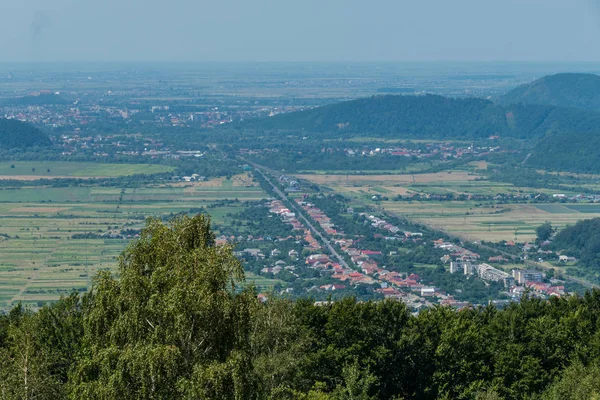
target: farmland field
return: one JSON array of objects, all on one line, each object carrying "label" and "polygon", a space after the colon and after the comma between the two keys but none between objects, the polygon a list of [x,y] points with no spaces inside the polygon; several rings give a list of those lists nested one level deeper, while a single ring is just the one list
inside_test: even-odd
[{"label": "farmland field", "polygon": [[304,179],[327,187],[339,192],[367,199],[376,194],[384,194],[388,196],[405,195],[418,193],[423,194],[470,194],[493,195],[504,193],[517,192],[518,188],[506,183],[492,182],[488,181],[482,176],[475,173],[463,171],[452,171],[446,172],[417,174],[361,175],[331,175],[306,174],[296,175],[299,179]]},{"label": "farmland field", "polygon": [[563,227],[569,224],[573,224],[579,220],[587,218],[600,217],[600,209],[595,213],[581,214],[564,206],[564,210],[554,204],[513,204],[490,206],[478,206],[473,202],[419,202],[415,201],[410,203],[406,202],[381,202],[382,208],[393,213],[418,221],[455,235],[472,240],[499,241],[503,240],[510,241],[516,238],[520,241],[529,241],[535,239],[535,228],[549,220],[555,227]]},{"label": "farmland field", "polygon": [[[600,204],[573,204],[571,205],[565,205],[565,207],[576,212],[588,214],[591,213],[596,214],[600,214]],[[593,218],[591,217],[585,216],[585,218]]]},{"label": "farmland field", "polygon": [[[373,196],[385,196],[391,200],[398,196],[417,194],[425,195],[464,194],[495,196],[499,194],[510,194],[540,192],[551,194],[555,192],[545,189],[519,188],[507,183],[487,181],[484,176],[472,172],[462,171],[421,174],[377,175],[328,175],[310,174],[298,175],[296,177],[316,183],[349,197],[358,205],[380,206],[385,210],[426,224],[452,234],[471,240],[482,240],[491,241],[512,240],[527,241],[535,239],[535,228],[549,220],[555,227],[563,227],[582,219],[600,216],[600,204],[562,204],[558,203],[538,204],[484,204],[473,201],[423,201],[413,200],[372,202]],[[482,163],[472,163],[472,167],[483,170],[489,166]]]},{"label": "farmland field", "polygon": [[60,178],[79,178],[118,177],[139,174],[153,174],[165,172],[171,172],[175,169],[170,166],[151,164],[107,164],[88,162],[68,162],[46,161],[0,161],[0,179],[11,179],[26,180]]},{"label": "farmland field", "polygon": [[[239,202],[222,200],[258,200],[266,196],[248,174],[241,174],[228,179],[219,179],[203,182],[168,185],[149,185],[139,188],[93,187],[41,188],[17,188],[0,190],[0,310],[6,309],[20,301],[35,306],[40,302],[56,299],[75,290],[84,291],[88,289],[96,271],[103,269],[114,270],[117,264],[118,257],[129,241],[120,237],[129,230],[139,230],[147,217],[167,217],[179,213],[185,213],[202,208],[210,214],[215,224],[224,224],[228,219],[227,214],[241,211],[242,206]],[[273,286],[274,282],[257,279],[256,284],[261,287]]]}]

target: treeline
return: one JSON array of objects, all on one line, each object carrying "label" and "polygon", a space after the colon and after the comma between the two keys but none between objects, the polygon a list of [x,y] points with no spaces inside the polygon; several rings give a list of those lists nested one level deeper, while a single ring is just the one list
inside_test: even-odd
[{"label": "treeline", "polygon": [[157,220],[149,221],[139,240],[131,244],[120,259],[119,279],[103,271],[94,280],[93,291],[80,297],[76,294],[32,313],[19,305],[0,319],[0,398],[5,399],[114,399],[440,399],[573,399],[592,398],[600,393],[600,292],[548,301],[527,298],[500,311],[491,306],[460,311],[439,307],[412,316],[403,303],[397,301],[359,302],[351,298],[318,306],[308,299],[293,302],[273,297],[263,304],[252,287],[243,286],[243,269],[228,247],[216,246],[209,222],[204,216],[180,218],[167,227]]}]

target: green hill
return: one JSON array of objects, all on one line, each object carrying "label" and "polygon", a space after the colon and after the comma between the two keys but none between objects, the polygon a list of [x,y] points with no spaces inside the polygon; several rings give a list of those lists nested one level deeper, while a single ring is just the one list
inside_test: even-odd
[{"label": "green hill", "polygon": [[386,95],[365,98],[334,104],[297,112],[243,122],[237,125],[237,129],[243,129],[246,133],[268,131],[296,132],[300,134],[310,134],[322,137],[359,136],[390,138],[443,139],[480,139],[495,135],[527,139],[541,138],[549,132],[562,131],[588,132],[600,126],[600,113],[577,109],[543,105],[530,105],[518,104],[507,106],[500,106],[487,100],[475,98],[455,99],[434,95],[419,96]]},{"label": "green hill", "polygon": [[519,86],[498,99],[498,104],[506,105],[513,104],[527,104],[550,105],[562,107],[572,107],[593,110],[600,110],[600,76],[592,74],[570,73],[563,73],[544,77],[531,83]]},{"label": "green hill", "polygon": [[51,142],[48,136],[35,127],[29,124],[15,120],[9,119],[0,119],[0,148],[4,149],[25,148],[39,146],[50,146]]},{"label": "green hill", "polygon": [[335,136],[341,133],[348,135],[364,134],[368,136],[387,137],[454,138],[481,138],[507,131],[508,127],[504,109],[487,100],[473,98],[467,99],[453,99],[435,95],[417,96],[405,96],[383,95],[334,104],[294,113],[280,115],[265,119],[249,121],[240,126],[247,129],[302,131]]},{"label": "green hill", "polygon": [[263,136],[266,132],[278,138],[290,134],[322,138],[359,137],[395,138],[476,140],[495,135],[526,140],[535,145],[527,162],[527,166],[556,171],[589,172],[600,173],[600,164],[596,163],[600,156],[600,123],[600,111],[551,105],[525,104],[498,105],[487,100],[474,98],[456,99],[433,95],[420,96],[382,95],[334,104],[297,112],[242,122],[222,129],[237,129],[246,136]]}]

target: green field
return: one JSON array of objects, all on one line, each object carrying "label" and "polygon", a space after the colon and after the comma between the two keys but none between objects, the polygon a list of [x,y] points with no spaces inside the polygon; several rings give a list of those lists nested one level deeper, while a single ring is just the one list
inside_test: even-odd
[{"label": "green field", "polygon": [[[600,204],[575,204],[571,205],[565,205],[565,207],[576,212],[590,214],[588,213],[600,214]],[[587,215],[585,218],[589,218]]]},{"label": "green field", "polygon": [[577,211],[572,208],[568,205],[552,204],[540,204],[535,206],[537,207],[537,208],[543,211],[554,214],[576,213]]},{"label": "green field", "polygon": [[11,177],[15,178],[24,177],[40,179],[62,177],[83,178],[106,177],[116,177],[127,176],[137,174],[153,174],[165,172],[172,172],[175,167],[153,164],[110,164],[87,162],[69,162],[47,161],[0,161],[0,177],[6,179]]},{"label": "green field", "polygon": [[[100,235],[121,234],[122,230],[142,228],[147,217],[167,217],[179,213],[188,213],[193,209],[204,208],[211,216],[215,224],[227,224],[230,220],[228,214],[235,214],[243,209],[239,202],[218,203],[224,199],[257,200],[266,196],[260,187],[255,185],[249,177],[239,175],[230,180],[216,179],[208,182],[184,184],[176,186],[150,185],[139,188],[92,187],[44,188],[20,188],[0,190],[0,270],[0,310],[5,310],[20,301],[35,307],[41,302],[54,300],[75,290],[86,291],[97,271],[103,269],[115,270],[119,255],[130,240],[105,238],[73,238],[76,234]],[[277,282],[256,277],[253,281],[261,288],[267,288]]]}]

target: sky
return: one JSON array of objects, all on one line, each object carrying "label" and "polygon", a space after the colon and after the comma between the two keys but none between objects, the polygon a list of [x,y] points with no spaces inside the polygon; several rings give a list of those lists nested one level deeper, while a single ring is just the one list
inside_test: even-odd
[{"label": "sky", "polygon": [[0,62],[31,61],[340,61],[556,61],[562,62],[600,61],[600,0],[211,0],[0,0]]}]

